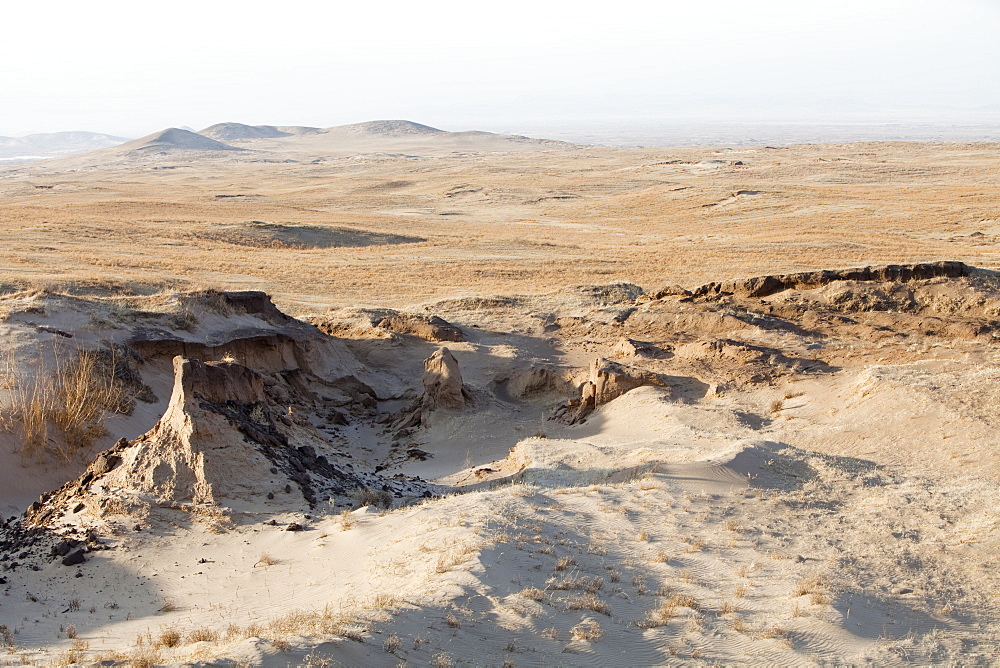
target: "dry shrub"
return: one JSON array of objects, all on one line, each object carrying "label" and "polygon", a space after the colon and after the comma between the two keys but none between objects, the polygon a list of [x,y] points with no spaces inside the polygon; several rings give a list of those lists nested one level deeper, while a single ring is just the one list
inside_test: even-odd
[{"label": "dry shrub", "polygon": [[156,648],[150,647],[141,647],[132,651],[128,657],[126,664],[132,668],[152,668],[162,663],[160,653]]},{"label": "dry shrub", "polygon": [[387,509],[391,507],[393,502],[393,496],[391,492],[386,490],[377,490],[366,487],[358,489],[352,496],[361,507],[368,506],[377,507]]},{"label": "dry shrub", "polygon": [[539,588],[533,587],[528,587],[520,592],[520,596],[527,598],[534,601],[543,601],[545,598],[545,592]]},{"label": "dry shrub", "polygon": [[161,630],[161,631],[158,637],[158,645],[163,647],[172,648],[177,647],[181,642],[182,637],[179,631],[173,628],[168,628]]},{"label": "dry shrub", "polygon": [[219,634],[215,631],[206,627],[203,627],[192,630],[187,636],[186,641],[189,644],[200,642],[213,642],[219,638]]},{"label": "dry shrub", "polygon": [[392,633],[383,640],[383,650],[388,653],[395,654],[401,648],[401,642],[397,634]]},{"label": "dry shrub", "polygon": [[10,628],[5,624],[0,624],[0,646],[8,648],[14,648],[14,643],[13,634]]},{"label": "dry shrub", "polygon": [[571,566],[576,564],[576,561],[572,557],[566,556],[558,559],[555,565],[555,571],[561,571],[565,570]]},{"label": "dry shrub", "polygon": [[685,607],[695,610],[699,607],[696,601],[692,596],[679,594],[674,594],[663,600],[658,608],[649,611],[645,617],[636,624],[643,628],[653,628],[665,625],[671,619],[676,616],[680,608]]},{"label": "dry shrub", "polygon": [[799,580],[793,589],[792,593],[793,597],[799,597],[809,594],[811,603],[818,605],[822,605],[830,602],[831,598],[827,582],[822,576],[815,575],[810,577]]},{"label": "dry shrub", "polygon": [[452,613],[448,613],[444,619],[445,622],[448,627],[456,629],[461,628],[461,624],[459,620]]},{"label": "dry shrub", "polygon": [[280,563],[278,559],[267,553],[262,553],[257,561],[254,565],[254,569],[258,566],[264,566],[264,567],[276,565],[276,564]]},{"label": "dry shrub", "polygon": [[342,529],[346,531],[352,529],[356,525],[356,521],[352,514],[350,510],[344,510],[340,515],[340,520]]},{"label": "dry shrub", "polygon": [[[0,417],[0,425],[11,431],[19,424],[23,432],[23,453],[32,456],[42,453],[56,455],[68,462],[79,452],[89,449],[94,441],[107,433],[103,418],[107,412],[130,412],[132,400],[119,376],[119,366],[123,364],[113,355],[103,355],[94,350],[78,350],[74,358],[67,362],[57,350],[52,367],[48,370],[39,364],[33,379],[28,380],[15,366],[13,359],[8,359],[6,375],[10,393],[10,407]],[[54,442],[53,435],[59,435],[59,442]]]},{"label": "dry shrub", "polygon": [[430,665],[436,668],[453,668],[455,665],[454,661],[450,655],[446,653],[437,653],[431,660]]},{"label": "dry shrub", "polygon": [[589,610],[609,616],[611,615],[611,608],[607,603],[598,597],[592,592],[588,592],[572,598],[567,601],[567,608],[570,610]]},{"label": "dry shrub", "polygon": [[89,642],[81,639],[75,639],[71,645],[70,649],[61,654],[58,660],[58,665],[70,665],[82,663],[86,660],[86,654],[90,647]]},{"label": "dry shrub", "polygon": [[565,577],[552,583],[551,588],[557,590],[585,590],[594,593],[603,588],[605,581],[599,577],[588,577],[577,574],[573,574]]},{"label": "dry shrub", "polygon": [[571,628],[571,634],[574,640],[596,641],[603,635],[603,631],[598,623],[592,620],[587,620]]}]

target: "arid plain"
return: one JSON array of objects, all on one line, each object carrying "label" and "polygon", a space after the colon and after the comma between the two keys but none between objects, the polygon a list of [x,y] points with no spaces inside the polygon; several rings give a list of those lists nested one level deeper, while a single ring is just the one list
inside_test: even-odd
[{"label": "arid plain", "polygon": [[[326,129],[221,124],[197,133],[171,129],[111,149],[0,170],[0,340],[6,360],[0,402],[0,515],[22,517],[5,524],[0,547],[0,641],[6,665],[555,665],[996,663],[1000,658],[1000,459],[996,447],[1000,321],[1000,145],[903,143],[613,149],[483,133],[447,133],[395,120]],[[69,399],[99,407],[85,418],[66,417]]]}]

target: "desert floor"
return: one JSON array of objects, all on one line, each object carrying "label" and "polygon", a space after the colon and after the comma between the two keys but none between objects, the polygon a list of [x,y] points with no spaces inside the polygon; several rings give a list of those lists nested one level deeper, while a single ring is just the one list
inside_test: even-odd
[{"label": "desert floor", "polygon": [[[25,515],[0,532],[0,661],[8,665],[387,665],[951,664],[996,665],[1000,658],[1000,457],[996,448],[1000,321],[998,261],[1000,170],[997,145],[904,143],[630,150],[561,146],[499,152],[456,145],[314,153],[259,143],[240,156],[72,157],[0,171],[0,346],[5,357],[0,403],[0,516]],[[55,428],[29,448],[25,392],[70,374],[79,349],[100,350],[105,382],[129,393],[88,441]],[[808,274],[759,282],[752,277],[868,266],[875,272]],[[267,299],[215,291],[266,291]],[[79,551],[83,561],[64,565],[66,551]]]}]

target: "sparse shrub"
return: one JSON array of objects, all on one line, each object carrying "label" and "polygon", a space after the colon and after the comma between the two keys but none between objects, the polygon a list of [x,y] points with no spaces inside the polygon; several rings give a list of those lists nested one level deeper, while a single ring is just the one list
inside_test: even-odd
[{"label": "sparse shrub", "polygon": [[555,571],[563,571],[571,566],[576,564],[576,561],[572,557],[566,556],[558,559],[555,565]]},{"label": "sparse shrub", "polygon": [[539,588],[533,587],[528,587],[521,591],[520,595],[531,600],[537,601],[541,601],[545,599],[545,592]]},{"label": "sparse shrub", "polygon": [[598,623],[592,620],[587,620],[571,628],[571,634],[574,640],[596,641],[603,635],[603,631]]},{"label": "sparse shrub", "polygon": [[728,601],[724,601],[719,610],[719,615],[722,616],[732,614],[738,611],[738,607],[732,602],[727,600]]},{"label": "sparse shrub", "polygon": [[771,413],[776,415],[782,411],[784,407],[784,399],[777,399],[772,401],[769,407]]},{"label": "sparse shrub", "polygon": [[[107,412],[130,412],[132,403],[118,372],[119,363],[114,355],[104,356],[93,350],[79,350],[73,359],[68,362],[56,351],[52,369],[38,368],[30,381],[14,369],[13,361],[8,361],[8,382],[10,386],[10,408],[0,416],[0,426],[12,431],[19,423],[23,432],[23,452],[28,455],[43,453],[55,454],[67,462],[78,453],[88,449],[96,439],[107,433],[102,419]],[[61,441],[57,442],[49,436],[51,426],[56,429]]]},{"label": "sparse shrub", "polygon": [[191,631],[186,638],[186,642],[190,644],[200,642],[213,642],[219,638],[219,634],[215,631],[206,627],[201,627]]},{"label": "sparse shrub", "polygon": [[77,629],[75,625],[71,624],[67,626],[65,631],[67,638],[72,639],[77,638]]},{"label": "sparse shrub", "polygon": [[572,574],[554,582],[551,586],[556,590],[585,590],[594,593],[603,588],[604,584],[603,578],[597,577],[588,577],[577,574]]},{"label": "sparse shrub", "polygon": [[68,611],[72,612],[76,612],[80,610],[81,606],[81,600],[73,598],[68,603]]},{"label": "sparse shrub", "polygon": [[583,594],[572,598],[567,601],[567,608],[570,610],[589,610],[609,616],[611,615],[611,608],[607,603],[598,597],[592,592],[587,592]]},{"label": "sparse shrub", "polygon": [[170,600],[166,600],[162,606],[157,610],[160,612],[171,612],[177,610],[177,606]]},{"label": "sparse shrub", "polygon": [[13,634],[10,628],[4,624],[0,624],[0,646],[10,648],[14,648],[14,643]]},{"label": "sparse shrub", "polygon": [[430,665],[436,668],[453,668],[455,665],[454,661],[450,655],[446,653],[439,653],[432,657]]},{"label": "sparse shrub", "polygon": [[352,529],[356,525],[356,521],[352,514],[350,510],[343,510],[340,515],[340,520],[342,529],[346,531]]},{"label": "sparse shrub", "polygon": [[357,489],[353,496],[357,503],[361,506],[371,506],[386,509],[392,507],[393,497],[391,492],[387,490],[377,490],[366,487]]},{"label": "sparse shrub", "polygon": [[280,563],[278,559],[267,553],[262,553],[257,561],[254,565],[255,569],[258,566],[264,566],[264,567],[276,565],[276,564]]},{"label": "sparse shrub", "polygon": [[177,629],[171,628],[167,628],[162,630],[161,631],[157,639],[159,645],[164,647],[171,648],[177,647],[181,641],[181,634]]},{"label": "sparse shrub", "polygon": [[456,629],[461,628],[461,623],[454,614],[448,613],[444,619],[445,622],[448,627]]},{"label": "sparse shrub", "polygon": [[151,647],[140,647],[130,653],[126,664],[133,668],[152,668],[162,663],[159,651],[155,648]]},{"label": "sparse shrub", "polygon": [[392,633],[383,640],[383,650],[388,653],[395,654],[400,648],[401,642],[397,634]]}]

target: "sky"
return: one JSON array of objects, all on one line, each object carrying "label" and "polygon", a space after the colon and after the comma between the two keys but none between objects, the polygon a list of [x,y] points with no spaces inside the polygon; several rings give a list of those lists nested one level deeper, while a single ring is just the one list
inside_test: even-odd
[{"label": "sky", "polygon": [[0,10],[0,137],[80,129],[136,138],[169,126],[201,128],[224,120],[254,124],[329,126],[376,119],[404,118],[450,130],[491,129],[513,130],[534,125],[686,121],[831,121],[917,119],[933,121],[1000,115],[1000,0],[676,0],[599,2],[550,0],[489,2],[345,2],[191,0],[7,3]]}]

